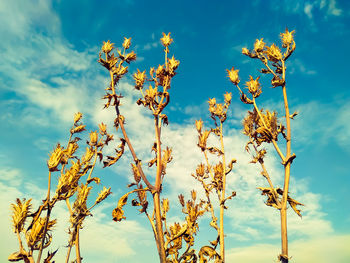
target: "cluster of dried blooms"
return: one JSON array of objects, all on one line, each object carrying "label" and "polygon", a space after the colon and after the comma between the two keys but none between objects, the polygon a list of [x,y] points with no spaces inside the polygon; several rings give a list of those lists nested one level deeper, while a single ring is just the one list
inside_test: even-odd
[{"label": "cluster of dried blooms", "polygon": [[[211,214],[211,219],[210,226],[217,231],[217,236],[214,240],[210,242],[211,246],[203,246],[199,252],[200,262],[206,262],[206,256],[210,259],[215,259],[215,262],[225,262],[224,237],[224,210],[228,208],[225,204],[227,200],[235,196],[237,192],[232,192],[230,195],[226,196],[226,176],[232,171],[233,165],[237,160],[232,159],[227,165],[223,137],[223,124],[227,117],[227,111],[231,103],[232,94],[227,92],[224,96],[224,103],[217,103],[215,98],[209,99],[209,111],[214,122],[214,127],[208,130],[203,130],[203,120],[197,120],[195,124],[198,134],[198,146],[203,154],[205,159],[205,164],[202,163],[197,166],[196,173],[191,175],[200,182],[205,192],[206,200],[206,204]],[[220,207],[219,218],[215,215],[215,209],[210,195],[215,191],[215,193]],[[211,134],[215,136],[219,139],[220,147],[208,146],[207,141]],[[208,154],[217,155],[220,161],[216,164],[210,164]],[[218,244],[220,244],[220,252],[216,251]]]},{"label": "cluster of dried blooms", "polygon": [[[85,131],[85,126],[80,121],[82,117],[82,113],[77,113],[74,118],[74,123],[70,131],[70,135],[66,149],[58,144],[51,154],[47,164],[49,172],[47,197],[34,213],[32,209],[31,199],[22,201],[18,198],[15,204],[12,204],[13,216],[12,214],[13,230],[17,236],[19,244],[19,251],[11,254],[7,260],[14,261],[34,262],[34,252],[37,251],[37,258],[36,262],[40,262],[43,250],[51,244],[52,238],[51,232],[56,223],[56,219],[50,220],[51,211],[58,201],[65,201],[69,212],[70,226],[68,230],[69,235],[68,248],[66,262],[68,262],[70,255],[71,249],[74,245],[76,249],[76,262],[81,262],[80,249],[79,232],[86,217],[92,215],[91,211],[93,207],[101,202],[111,194],[111,188],[103,188],[92,205],[88,207],[87,203],[89,193],[93,187],[93,183],[100,184],[100,177],[91,177],[98,157],[101,162],[103,158],[102,151],[105,145],[114,138],[113,136],[107,133],[105,124],[101,123],[99,126],[99,132],[94,131],[90,133],[90,138],[87,142],[86,152],[79,159],[75,154],[79,147],[78,143],[81,139],[75,135]],[[52,173],[56,172],[60,173],[54,196],[50,197],[51,181]],[[51,262],[57,251],[49,252],[43,262],[47,263]],[[70,198],[75,198],[72,207]],[[26,247],[23,243],[23,237],[26,244]],[[28,220],[30,223],[26,224]]]},{"label": "cluster of dried blooms", "polygon": [[[238,69],[227,70],[229,79],[239,90],[241,100],[243,103],[253,105],[253,110],[248,112],[247,116],[243,119],[243,133],[250,138],[246,146],[246,151],[251,153],[253,158],[251,163],[259,163],[262,169],[261,175],[267,180],[269,187],[259,187],[263,195],[267,196],[266,205],[276,208],[280,211],[281,223],[281,230],[282,252],[279,256],[279,260],[284,263],[289,261],[288,252],[287,225],[287,202],[297,214],[301,217],[300,210],[296,207],[303,204],[289,197],[290,167],[296,155],[291,153],[291,121],[298,113],[290,114],[287,97],[286,86],[286,67],[285,63],[294,51],[296,46],[293,35],[294,31],[289,31],[286,29],[285,33],[281,33],[282,46],[282,50],[273,43],[270,47],[263,42],[263,39],[256,39],[253,50],[242,48],[242,53],[251,58],[260,60],[265,65],[260,71],[262,74],[271,75],[271,84],[272,88],[281,87],[284,100],[285,115],[285,124],[282,124],[277,117],[278,112],[260,109],[257,105],[256,100],[262,93],[262,88],[258,76],[255,80],[251,75],[245,85],[251,96],[247,96],[239,86],[240,81],[238,73]],[[280,158],[285,171],[283,188],[274,187],[264,162],[264,159],[267,153],[266,149],[261,147],[265,143],[272,144]],[[277,142],[280,133],[286,142],[286,153],[283,154]]]},{"label": "cluster of dried blooms", "polygon": [[[66,148],[58,144],[51,154],[47,163],[49,172],[47,197],[34,213],[32,209],[31,199],[21,201],[19,198],[13,206],[13,228],[19,240],[19,251],[9,255],[9,261],[17,261],[34,262],[34,251],[38,251],[36,263],[40,262],[43,249],[48,247],[52,240],[52,230],[57,220],[50,220],[51,211],[58,201],[65,200],[69,212],[70,220],[68,248],[66,262],[68,262],[72,246],[76,248],[76,262],[81,262],[79,235],[84,219],[91,214],[91,209],[111,194],[111,189],[104,187],[92,205],[87,206],[88,196],[94,184],[100,184],[100,178],[91,176],[98,158],[105,168],[114,165],[123,156],[126,145],[132,155],[131,170],[134,180],[127,186],[131,189],[121,197],[112,213],[113,220],[117,222],[126,219],[123,208],[127,203],[130,195],[136,196],[131,201],[131,205],[139,208],[139,212],[145,215],[150,223],[161,262],[177,263],[182,262],[207,262],[213,260],[217,263],[225,262],[224,212],[227,207],[226,201],[235,197],[236,191],[227,194],[226,176],[232,171],[235,158],[227,162],[224,145],[223,124],[227,118],[227,114],[232,98],[232,93],[224,93],[224,103],[217,103],[215,98],[209,99],[209,112],[214,125],[209,129],[203,129],[203,120],[196,120],[195,125],[198,135],[198,146],[203,154],[205,162],[199,164],[192,175],[202,186],[206,200],[198,199],[196,191],[191,191],[191,197],[187,202],[181,193],[178,197],[185,218],[183,223],[167,224],[167,214],[169,210],[169,200],[160,198],[168,162],[172,161],[172,149],[168,147],[162,148],[161,131],[162,125],[168,125],[168,118],[164,111],[170,100],[169,92],[172,80],[180,63],[174,56],[168,58],[169,48],[173,41],[170,34],[163,34],[161,40],[164,50],[164,63],[156,68],[151,68],[148,73],[138,70],[133,76],[136,90],[141,92],[136,104],[149,110],[154,118],[155,141],[150,143],[155,156],[145,165],[155,168],[155,180],[153,184],[148,180],[148,176],[144,173],[142,161],[138,158],[126,131],[125,118],[121,113],[121,102],[123,97],[118,90],[118,84],[128,71],[128,64],[136,59],[135,51],[128,52],[131,46],[131,38],[124,38],[123,50],[115,49],[110,41],[104,42],[99,57],[99,63],[109,71],[111,81],[106,89],[104,108],[114,108],[116,116],[114,121],[115,131],[121,130],[122,136],[113,156],[103,156],[102,150],[114,137],[106,132],[106,125],[101,123],[98,131],[91,132],[85,153],[79,158],[75,156],[80,138],[75,136],[85,130],[85,126],[80,121],[83,114],[77,113],[74,118],[74,122]],[[259,78],[250,77],[246,84],[249,96],[239,87],[240,80],[237,69],[227,70],[229,79],[238,88],[242,103],[253,105],[243,122],[243,133],[250,138],[245,149],[253,155],[252,163],[260,163],[262,170],[261,174],[267,179],[269,187],[258,187],[267,198],[266,205],[280,210],[281,220],[282,252],[278,259],[284,263],[289,261],[286,219],[287,202],[300,217],[301,215],[296,205],[303,205],[291,198],[288,193],[290,176],[290,166],[296,154],[291,154],[291,132],[290,121],[297,113],[289,114],[289,110],[286,91],[286,69],[285,62],[295,50],[294,33],[287,30],[281,34],[283,52],[274,44],[267,46],[262,39],[256,40],[253,51],[243,47],[242,53],[252,58],[259,59],[265,66],[260,72],[272,76],[271,83],[273,88],[281,87],[284,99],[286,120],[284,125],[279,121],[276,112],[257,108],[256,99],[263,93]],[[284,188],[274,187],[263,160],[268,152],[262,146],[266,143],[272,143],[278,154],[285,169]],[[194,247],[195,236],[199,230],[198,218],[209,212],[210,226],[217,231],[216,237],[206,245],[201,247],[197,253]],[[50,198],[51,176],[52,172],[61,172],[54,196]],[[280,133],[286,142],[286,154],[282,153],[277,142]],[[49,253],[43,262],[50,263],[58,250]],[[209,145],[208,140],[212,136],[219,142],[218,146]],[[25,228],[26,221],[31,218],[31,223]],[[26,248],[21,240],[25,236]],[[69,198],[75,198],[72,206]],[[46,210],[46,216],[41,215]]]}]

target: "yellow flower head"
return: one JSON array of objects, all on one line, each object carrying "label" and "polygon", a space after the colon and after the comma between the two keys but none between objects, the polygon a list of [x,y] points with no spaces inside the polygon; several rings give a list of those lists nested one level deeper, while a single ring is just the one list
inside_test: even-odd
[{"label": "yellow flower head", "polygon": [[225,103],[230,104],[232,97],[232,93],[227,93],[227,91],[224,95]]},{"label": "yellow flower head", "polygon": [[180,63],[179,61],[174,58],[174,56],[170,59],[168,59],[168,64],[170,69],[174,71],[175,70],[176,70]]},{"label": "yellow flower head", "polygon": [[233,66],[231,70],[227,70],[228,74],[228,76],[230,80],[233,84],[238,85],[239,81],[240,82],[238,74],[239,70],[237,69],[236,71],[234,68]]},{"label": "yellow flower head", "polygon": [[141,72],[137,68],[137,72],[133,74],[133,77],[135,81],[135,88],[139,90],[140,89],[143,87],[146,77],[145,71]]},{"label": "yellow flower head", "polygon": [[90,145],[96,145],[97,143],[98,137],[98,133],[96,132],[91,132],[90,135]]},{"label": "yellow flower head", "polygon": [[56,148],[51,154],[49,159],[47,163],[50,172],[51,171],[55,171],[61,160],[63,156],[63,147],[60,146],[60,144],[57,144]]},{"label": "yellow flower head", "polygon": [[79,112],[75,114],[74,117],[74,123],[77,123],[82,117],[83,116],[82,113]]},{"label": "yellow flower head", "polygon": [[200,119],[201,120],[196,120],[195,122],[196,128],[198,132],[202,132],[201,131],[203,125],[203,121]]},{"label": "yellow flower head", "polygon": [[99,130],[101,135],[105,135],[107,133],[106,130],[106,126],[102,121],[102,123],[97,126],[99,126]]},{"label": "yellow flower head", "polygon": [[290,32],[289,32],[287,28],[285,32],[286,33],[281,33],[280,35],[282,40],[283,46],[284,47],[286,47],[290,45],[294,40],[294,39],[293,35],[295,31],[294,30]]},{"label": "yellow flower head", "polygon": [[167,35],[164,33],[163,32],[163,37],[160,39],[164,47],[168,47],[173,41],[173,40],[170,36],[170,31]]},{"label": "yellow flower head", "polygon": [[256,40],[254,44],[254,48],[255,52],[261,52],[263,49],[265,45],[264,41],[263,43],[263,38],[259,39],[261,40],[257,39]]},{"label": "yellow flower head", "polygon": [[124,37],[124,41],[122,45],[125,49],[128,49],[130,47],[131,43],[131,38],[128,38]]},{"label": "yellow flower head", "polygon": [[249,91],[253,96],[254,98],[258,97],[261,93],[261,86],[259,82],[259,78],[261,77],[256,77],[258,78],[254,80],[252,76],[250,76],[250,80],[246,82],[246,85]]},{"label": "yellow flower head", "polygon": [[243,49],[242,47],[242,54],[245,55],[249,56],[250,53],[248,49],[244,47]]},{"label": "yellow flower head", "polygon": [[102,52],[107,53],[111,52],[114,47],[113,48],[114,43],[110,43],[110,40],[106,41],[108,42],[103,42],[102,51]]},{"label": "yellow flower head", "polygon": [[271,47],[267,47],[266,52],[266,54],[269,60],[275,62],[277,62],[281,60],[282,58],[282,54],[279,48],[280,47],[278,47],[274,44],[272,44]]}]

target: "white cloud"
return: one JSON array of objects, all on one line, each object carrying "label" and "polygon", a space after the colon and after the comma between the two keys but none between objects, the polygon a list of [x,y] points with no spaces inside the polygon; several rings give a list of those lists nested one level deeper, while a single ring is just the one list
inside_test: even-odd
[{"label": "white cloud", "polygon": [[290,74],[301,73],[307,75],[313,75],[317,74],[316,70],[312,69],[313,68],[308,68],[308,65],[304,62],[299,59],[295,59],[289,62],[291,63],[289,65],[290,69]]},{"label": "white cloud", "polygon": [[[289,253],[292,257],[290,261],[292,263],[296,262],[301,263],[315,262],[324,263],[334,262],[335,263],[347,263],[350,256],[350,251],[347,246],[350,242],[350,235],[328,235],[322,237],[311,239],[307,239],[290,242],[289,247]],[[278,244],[273,245],[264,243],[266,244],[259,244],[250,246],[234,248],[227,251],[226,256],[227,261],[241,263],[248,263],[259,262],[264,263],[273,262],[277,262],[277,257],[280,253]]]},{"label": "white cloud", "polygon": [[[296,117],[296,121],[292,124],[295,130],[295,139],[297,144],[311,144],[315,141],[313,139],[316,135],[318,138],[318,144],[324,145],[328,143],[330,139],[334,139],[338,144],[340,146],[347,150],[349,149],[350,141],[350,125],[349,121],[350,115],[350,103],[344,100],[335,99],[327,103],[322,103],[314,101],[296,106],[300,114]],[[317,123],[317,129],[315,129],[314,123]]]},{"label": "white cloud", "polygon": [[[103,262],[119,262],[120,259],[135,258],[141,259],[137,251],[140,247],[143,252],[148,249],[155,250],[153,242],[153,234],[149,229],[141,225],[139,221],[129,220],[118,223],[113,222],[110,215],[111,205],[108,200],[92,211],[94,216],[86,218],[83,229],[81,231],[81,248],[82,256],[92,261],[99,260]],[[18,242],[16,237],[12,230],[10,216],[11,216],[10,203],[14,203],[16,198],[32,198],[33,210],[35,210],[40,201],[46,195],[46,190],[39,187],[28,182],[22,182],[22,176],[23,172],[17,169],[7,168],[1,171],[0,190],[0,221],[1,231],[6,237],[6,239],[1,239],[0,244],[2,248],[0,254],[0,258],[7,258],[10,254],[18,249]],[[67,232],[69,224],[68,219],[68,212],[64,202],[58,202],[53,210],[51,218],[57,218],[58,222],[53,232],[53,244],[50,246],[51,250],[60,249],[54,259],[58,262],[64,262],[66,254],[67,248],[66,248],[68,236]],[[152,258],[152,252],[144,258]],[[25,187],[17,187],[18,182]],[[103,212],[108,208],[108,213]],[[70,258],[74,257],[74,252]]]},{"label": "white cloud", "polygon": [[313,5],[308,3],[306,3],[304,7],[304,13],[309,17],[307,18],[312,19],[313,15],[312,16],[312,11]]}]

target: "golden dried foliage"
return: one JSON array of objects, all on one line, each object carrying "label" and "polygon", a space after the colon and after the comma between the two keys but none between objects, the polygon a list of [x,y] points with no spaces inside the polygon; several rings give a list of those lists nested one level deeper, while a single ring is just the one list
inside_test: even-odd
[{"label": "golden dried foliage", "polygon": [[[91,131],[84,154],[78,158],[80,137],[75,137],[87,128],[81,121],[83,115],[79,112],[75,114],[66,148],[57,143],[47,162],[49,175],[47,196],[33,214],[31,200],[16,199],[16,203],[12,205],[12,217],[13,229],[18,238],[20,250],[9,255],[9,261],[34,262],[33,250],[38,250],[37,262],[40,262],[43,249],[51,245],[53,229],[57,219],[50,220],[51,211],[58,201],[65,200],[70,217],[68,247],[66,262],[69,262],[71,247],[76,246],[76,262],[81,263],[79,233],[86,217],[92,215],[92,209],[111,194],[111,187],[101,189],[94,201],[89,201],[89,195],[102,179],[91,176],[98,160],[103,163],[104,168],[114,165],[122,157],[127,146],[132,156],[133,162],[131,163],[132,181],[128,186],[131,190],[120,197],[112,213],[113,220],[119,222],[126,218],[124,209],[130,195],[135,195],[131,202],[132,206],[139,207],[138,211],[146,216],[152,228],[157,246],[160,262],[210,262],[225,263],[225,252],[224,211],[229,208],[225,202],[237,195],[235,191],[228,192],[227,177],[233,169],[234,159],[228,160],[225,151],[223,125],[227,118],[228,110],[232,100],[232,93],[225,92],[223,103],[218,103],[216,98],[210,98],[208,102],[210,115],[214,125],[207,130],[202,120],[196,120],[195,127],[198,133],[198,146],[204,157],[204,162],[199,164],[192,175],[201,185],[204,191],[205,201],[194,189],[190,194],[190,199],[186,201],[183,193],[178,196],[184,219],[182,223],[167,224],[167,215],[170,209],[170,204],[167,198],[160,199],[167,166],[173,159],[171,147],[163,147],[161,136],[162,124],[168,125],[168,118],[164,111],[169,102],[172,79],[175,75],[180,63],[174,56],[168,57],[173,40],[170,33],[163,33],[161,43],[164,47],[164,63],[143,71],[137,70],[133,75],[135,89],[139,91],[140,96],[136,103],[149,110],[154,119],[155,140],[151,142],[154,159],[144,163],[155,170],[154,183],[150,182],[143,170],[143,164],[138,158],[125,128],[126,122],[121,110],[123,96],[118,87],[120,80],[129,72],[129,64],[136,59],[136,54],[131,50],[131,38],[124,37],[121,50],[114,48],[114,44],[109,41],[103,43],[99,57],[99,63],[109,72],[110,80],[104,96],[104,108],[114,108],[116,116],[114,122],[116,131],[121,130],[120,144],[115,147],[115,154],[104,156],[103,149],[113,140],[113,136],[107,132],[107,126],[103,123],[98,124],[98,131]],[[252,50],[243,47],[242,54],[261,61],[264,66],[260,71],[263,75],[270,75],[272,88],[282,87],[286,112],[284,124],[279,118],[276,111],[264,110],[258,107],[256,100],[263,92],[260,77],[249,76],[249,80],[245,82],[247,94],[239,86],[240,81],[239,70],[233,67],[227,71],[230,82],[237,87],[242,102],[253,107],[247,114],[243,121],[243,132],[249,139],[245,149],[252,154],[252,163],[259,163],[262,169],[261,175],[268,181],[269,187],[257,187],[267,197],[266,204],[279,210],[281,215],[282,252],[278,259],[284,263],[289,262],[286,226],[286,215],[287,203],[301,218],[301,212],[297,207],[303,205],[289,196],[289,187],[290,167],[295,156],[291,151],[291,136],[290,121],[297,113],[289,114],[285,82],[286,69],[285,62],[295,50],[294,31],[286,31],[281,34],[282,48],[275,44],[267,45],[262,39],[256,39]],[[285,171],[284,188],[274,187],[264,163],[267,153],[266,149],[261,147],[266,143],[272,144],[280,158]],[[194,245],[195,237],[199,230],[198,219],[206,213],[210,214],[210,225],[216,232],[215,238],[196,252]],[[53,172],[60,172],[54,196],[50,196],[51,176]],[[277,143],[281,133],[286,142],[286,154],[282,153]],[[48,253],[43,262],[51,262],[57,251]],[[219,145],[210,145],[209,136],[217,141]],[[25,236],[27,251],[22,242],[21,233]],[[215,198],[219,205],[215,207]],[[70,199],[74,197],[73,206]],[[41,215],[46,210],[46,216]],[[26,225],[31,217],[31,222]]]},{"label": "golden dried foliage", "polygon": [[[290,115],[286,89],[286,61],[295,50],[294,31],[289,32],[287,28],[284,33],[281,33],[282,49],[275,44],[267,45],[263,41],[263,39],[257,39],[254,44],[254,49],[250,50],[243,48],[242,53],[250,58],[259,59],[265,67],[260,70],[261,74],[271,75],[271,82],[272,88],[281,87],[282,91],[285,111],[285,124],[278,120],[276,111],[272,112],[268,110],[259,109],[255,99],[263,93],[259,80],[260,76],[255,79],[251,76],[246,83],[248,90],[252,97],[250,98],[242,91],[237,82],[233,81],[232,76],[234,72],[228,71],[230,80],[237,88],[240,94],[241,101],[246,104],[253,105],[253,110],[248,112],[243,121],[243,133],[249,137],[249,141],[246,145],[245,149],[253,155],[252,163],[259,163],[262,169],[261,173],[269,185],[269,187],[259,187],[263,195],[267,196],[266,205],[280,210],[281,224],[282,252],[279,257],[279,260],[284,263],[288,262],[287,216],[287,202],[297,214],[301,216],[300,210],[297,209],[297,205],[304,205],[289,196],[290,167],[293,160],[296,156],[291,153],[291,131],[290,120],[294,118],[297,113]],[[280,159],[285,171],[284,176],[284,185],[283,189],[274,187],[264,162],[267,153],[265,149],[259,148],[265,143],[271,143],[274,147]],[[278,144],[278,139],[280,133],[286,141],[286,153],[283,154]]]}]

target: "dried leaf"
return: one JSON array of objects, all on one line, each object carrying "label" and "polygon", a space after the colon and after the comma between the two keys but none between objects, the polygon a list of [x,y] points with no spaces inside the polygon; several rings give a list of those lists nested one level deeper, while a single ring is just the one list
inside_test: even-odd
[{"label": "dried leaf", "polygon": [[293,199],[288,195],[288,196],[287,200],[290,205],[295,212],[296,214],[297,212],[298,216],[302,217],[301,212],[300,214],[301,210],[297,209],[296,206],[299,205],[303,206],[305,205]]},{"label": "dried leaf", "polygon": [[122,221],[120,220],[125,219],[127,218],[122,215],[124,215],[123,206],[126,205],[129,193],[123,195],[119,200],[116,208],[113,210],[112,215],[114,221]]}]

